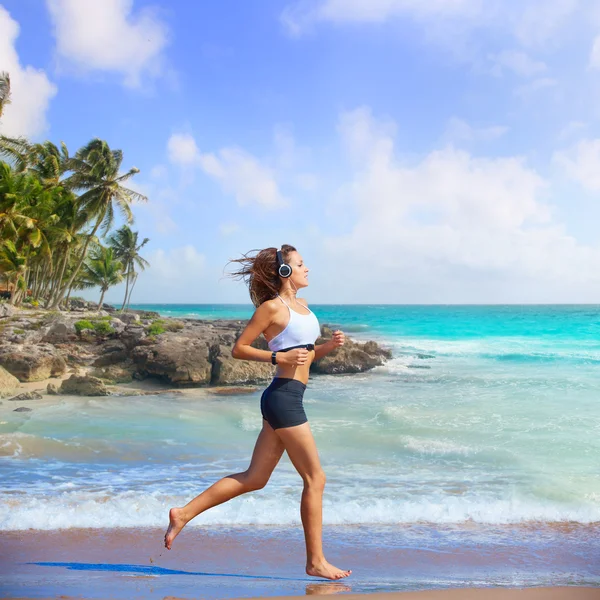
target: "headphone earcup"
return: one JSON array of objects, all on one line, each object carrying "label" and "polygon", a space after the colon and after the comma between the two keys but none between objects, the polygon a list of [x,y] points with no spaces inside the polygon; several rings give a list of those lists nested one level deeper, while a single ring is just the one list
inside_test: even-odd
[{"label": "headphone earcup", "polygon": [[279,274],[281,277],[286,278],[290,277],[292,273],[292,269],[289,265],[284,263],[285,264],[280,265],[279,268]]}]

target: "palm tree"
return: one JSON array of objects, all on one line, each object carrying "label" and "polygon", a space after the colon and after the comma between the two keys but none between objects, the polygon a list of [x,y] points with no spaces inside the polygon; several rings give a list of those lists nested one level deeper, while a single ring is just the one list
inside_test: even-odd
[{"label": "palm tree", "polygon": [[10,78],[8,73],[3,71],[4,72],[0,72],[0,117],[1,117],[5,106],[10,103],[11,86],[10,85]]},{"label": "palm tree", "polygon": [[81,209],[95,222],[71,275],[53,301],[52,308],[56,308],[75,279],[86,257],[89,244],[101,227],[101,233],[106,234],[113,224],[115,215],[115,204],[129,224],[133,223],[133,215],[129,206],[134,200],[146,202],[147,197],[121,185],[140,171],[135,166],[123,175],[119,175],[123,156],[121,150],[111,150],[106,142],[95,138],[77,152],[73,158],[69,160],[69,168],[73,173],[63,181],[63,184],[73,190],[84,190],[78,199]]},{"label": "palm tree", "polygon": [[15,304],[18,297],[19,292],[27,288],[25,278],[26,268],[26,257],[19,252],[14,242],[10,240],[6,240],[0,247],[0,272],[2,272],[12,287],[10,300],[10,304]]},{"label": "palm tree", "polygon": [[131,283],[137,276],[136,265],[143,271],[150,264],[138,254],[145,244],[149,242],[149,238],[146,238],[138,245],[138,237],[139,233],[130,229],[126,224],[109,237],[110,246],[115,250],[115,256],[122,261],[126,272],[126,286],[125,295],[121,311],[123,311],[128,303],[129,289]]},{"label": "palm tree", "polygon": [[101,294],[98,306],[99,312],[102,308],[105,292],[112,286],[122,282],[124,277],[123,272],[123,263],[115,257],[113,248],[103,246],[98,244],[93,250],[90,257],[84,264],[81,274],[81,283],[76,287],[86,287],[99,286],[101,290]]}]

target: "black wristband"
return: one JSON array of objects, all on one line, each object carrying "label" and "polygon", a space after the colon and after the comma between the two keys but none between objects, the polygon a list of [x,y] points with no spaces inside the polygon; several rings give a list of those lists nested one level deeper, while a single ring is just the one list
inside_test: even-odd
[{"label": "black wristband", "polygon": [[274,350],[271,355],[271,361],[273,365],[275,365],[277,364],[276,357],[276,353]]}]

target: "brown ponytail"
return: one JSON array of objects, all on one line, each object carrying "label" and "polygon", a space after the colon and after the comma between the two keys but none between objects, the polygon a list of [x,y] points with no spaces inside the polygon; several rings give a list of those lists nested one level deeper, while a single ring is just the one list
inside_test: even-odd
[{"label": "brown ponytail", "polygon": [[[230,260],[231,263],[239,263],[242,267],[228,275],[234,278],[243,280],[248,286],[252,302],[257,307],[267,300],[273,299],[279,293],[281,282],[278,272],[278,267],[276,254],[277,248],[271,247],[261,250],[254,250],[244,254],[242,258]],[[297,250],[292,246],[285,244],[280,248],[284,262],[288,262],[290,254]]]}]

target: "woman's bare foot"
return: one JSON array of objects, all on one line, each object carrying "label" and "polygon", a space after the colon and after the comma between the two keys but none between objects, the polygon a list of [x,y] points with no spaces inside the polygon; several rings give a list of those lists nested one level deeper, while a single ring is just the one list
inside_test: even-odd
[{"label": "woman's bare foot", "polygon": [[187,523],[187,521],[181,508],[171,508],[169,514],[170,523],[164,538],[166,548],[170,550],[173,542],[176,537]]},{"label": "woman's bare foot", "polygon": [[332,580],[338,580],[347,577],[351,574],[351,570],[346,571],[333,566],[326,561],[311,565],[307,565],[306,572],[309,575],[317,577],[321,577]]}]

